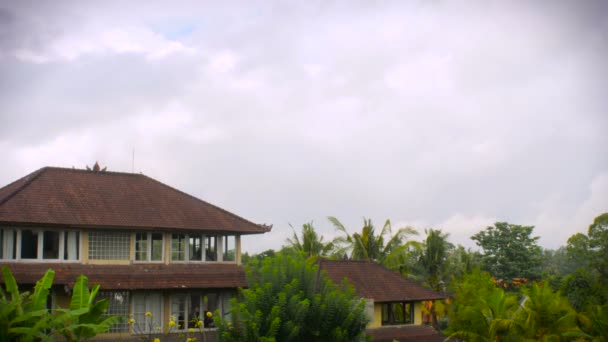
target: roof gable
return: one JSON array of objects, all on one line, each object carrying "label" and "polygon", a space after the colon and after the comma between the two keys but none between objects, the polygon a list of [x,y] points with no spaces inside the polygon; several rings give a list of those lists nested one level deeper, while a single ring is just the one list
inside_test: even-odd
[{"label": "roof gable", "polygon": [[263,233],[269,231],[270,227],[253,223],[225,210],[180,191],[144,175],[127,173],[94,171],[49,167],[44,167],[0,189],[0,223],[59,225],[101,228],[123,228],[144,229],[149,228],[164,229],[201,230],[247,234]]},{"label": "roof gable", "polygon": [[355,287],[356,294],[364,298],[370,298],[377,302],[410,301],[416,301],[442,299],[447,298],[433,290],[424,287],[418,283],[387,269],[383,266],[374,262],[368,261],[336,260],[320,259],[319,266],[334,282],[339,283],[346,277]]}]

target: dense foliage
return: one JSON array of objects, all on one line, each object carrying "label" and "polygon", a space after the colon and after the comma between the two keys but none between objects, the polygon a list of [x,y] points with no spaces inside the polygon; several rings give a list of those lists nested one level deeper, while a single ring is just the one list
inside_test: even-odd
[{"label": "dense foliage", "polygon": [[107,300],[94,301],[100,286],[96,285],[89,291],[87,277],[82,275],[76,280],[73,290],[69,309],[56,308],[51,312],[47,307],[47,301],[54,278],[55,272],[50,269],[36,284],[33,293],[25,292],[20,292],[15,279],[7,266],[2,266],[2,273],[5,285],[5,290],[0,288],[0,341],[54,341],[56,337],[60,336],[68,341],[80,341],[92,338],[98,334],[106,331],[121,319],[116,316],[103,316],[109,304]]},{"label": "dense foliage", "polygon": [[505,284],[511,285],[516,278],[533,279],[538,279],[541,273],[542,257],[542,249],[538,246],[537,241],[540,237],[531,237],[534,226],[527,226],[515,225],[504,222],[498,222],[493,226],[489,227],[471,237],[482,249],[482,267],[497,279],[503,280]]},{"label": "dense foliage", "polygon": [[247,267],[248,288],[241,291],[239,300],[232,300],[232,322],[216,318],[220,341],[228,342],[237,341],[321,341],[344,342],[364,340],[364,330],[367,323],[365,312],[365,302],[356,296],[352,287],[345,283],[338,286],[334,284],[319,271],[318,266],[312,259],[306,259],[304,254],[287,254],[279,253],[274,257],[270,257],[260,261],[254,260]]}]

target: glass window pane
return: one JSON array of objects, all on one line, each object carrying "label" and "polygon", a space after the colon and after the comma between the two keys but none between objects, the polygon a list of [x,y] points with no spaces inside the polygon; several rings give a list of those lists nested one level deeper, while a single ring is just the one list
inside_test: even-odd
[{"label": "glass window pane", "polygon": [[171,259],[174,261],[184,261],[185,259],[185,235],[183,234],[172,234],[171,249]]},{"label": "glass window pane", "polygon": [[64,260],[79,260],[79,232],[75,231],[65,231],[64,234]]},{"label": "glass window pane", "polygon": [[140,261],[148,261],[148,255],[147,257],[148,249],[148,240],[147,238],[148,234],[146,233],[136,233],[135,244],[135,260]]},{"label": "glass window pane", "polygon": [[406,323],[405,322],[405,320],[403,303],[393,303],[391,304],[393,312],[394,318],[394,319],[393,323],[400,324]]},{"label": "glass window pane", "polygon": [[185,327],[185,323],[187,319],[187,309],[186,311],[187,306],[186,295],[173,295],[171,298],[171,319],[175,321],[177,329],[182,329]]},{"label": "glass window pane", "polygon": [[154,261],[162,261],[163,259],[163,234],[161,233],[152,233],[151,235],[152,243],[151,260]]},{"label": "glass window pane", "polygon": [[89,259],[96,260],[130,260],[131,233],[127,232],[109,231],[103,231],[101,232],[89,232]]},{"label": "glass window pane", "polygon": [[16,241],[17,243],[16,235],[16,231],[9,229],[2,229],[0,232],[0,259],[16,259]]},{"label": "glass window pane", "polygon": [[55,231],[43,231],[43,259],[59,259],[59,238],[60,233]]},{"label": "glass window pane", "polygon": [[123,318],[121,322],[113,325],[109,331],[110,333],[115,332],[128,332],[129,330],[128,322],[129,314],[129,291],[99,291],[96,298],[98,300],[104,299],[108,299],[109,305],[106,311],[102,316],[118,315]]},{"label": "glass window pane", "polygon": [[200,261],[202,257],[202,243],[201,236],[189,236],[189,260],[194,261]]},{"label": "glass window pane", "polygon": [[208,261],[216,261],[217,259],[217,247],[216,243],[217,241],[216,236],[206,236],[205,239],[205,260]]},{"label": "glass window pane", "polygon": [[196,324],[202,316],[201,317],[201,312],[200,310],[202,302],[202,296],[199,294],[192,294],[190,297],[190,304],[189,308],[188,323],[187,321],[188,328],[196,328]]},{"label": "glass window pane", "polygon": [[224,239],[223,257],[223,261],[235,261],[236,259],[236,241],[235,236],[225,236]]},{"label": "glass window pane", "polygon": [[26,230],[21,230],[21,259],[38,259],[38,231]]},{"label": "glass window pane", "polygon": [[[149,293],[135,292],[133,295],[133,306],[134,332],[137,333],[147,333],[160,331],[162,326],[162,295],[159,293]],[[145,316],[149,312],[152,316]]]}]

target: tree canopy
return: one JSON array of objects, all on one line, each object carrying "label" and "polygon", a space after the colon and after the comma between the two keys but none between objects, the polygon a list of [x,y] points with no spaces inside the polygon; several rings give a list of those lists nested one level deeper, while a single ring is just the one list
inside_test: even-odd
[{"label": "tree canopy", "polygon": [[496,222],[494,226],[491,226],[471,237],[483,250],[481,259],[483,268],[496,278],[501,279],[508,284],[512,283],[514,278],[538,279],[541,273],[542,255],[542,249],[538,246],[537,241],[540,237],[531,237],[534,226],[525,226],[510,224],[506,222]]},{"label": "tree canopy", "polygon": [[237,341],[259,341],[263,342],[280,341],[320,341],[345,342],[365,340],[364,332],[368,319],[365,313],[365,302],[356,296],[353,287],[346,283],[335,285],[318,269],[318,265],[301,253],[297,254],[287,254],[279,253],[274,257],[270,257],[260,261],[255,260],[246,268],[249,288],[240,291],[240,300],[232,300],[232,322],[223,320],[218,316],[216,320],[220,341],[228,342]]}]

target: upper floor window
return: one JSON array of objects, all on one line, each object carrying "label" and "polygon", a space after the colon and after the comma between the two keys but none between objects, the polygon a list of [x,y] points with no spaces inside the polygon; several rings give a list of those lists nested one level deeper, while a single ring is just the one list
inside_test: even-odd
[{"label": "upper floor window", "polygon": [[171,261],[218,261],[218,236],[213,235],[191,234],[172,234],[171,243]]},{"label": "upper floor window", "polygon": [[130,252],[130,239],[131,235],[129,232],[109,231],[103,231],[99,232],[89,232],[89,259],[94,260],[129,260]]},{"label": "upper floor window", "polygon": [[388,303],[382,303],[382,325],[386,325],[409,324],[414,323],[414,308],[413,303],[409,302],[392,302]]},{"label": "upper floor window", "polygon": [[136,233],[135,240],[135,261],[163,261],[163,234],[161,233],[143,232],[145,233]]},{"label": "upper floor window", "polygon": [[15,260],[79,260],[80,240],[78,231],[45,230],[41,229],[10,229],[4,228],[0,230],[0,256],[2,259]]},{"label": "upper floor window", "polygon": [[235,261],[236,259],[236,240],[235,236],[231,235],[227,236],[224,236],[223,240],[223,261]]}]

